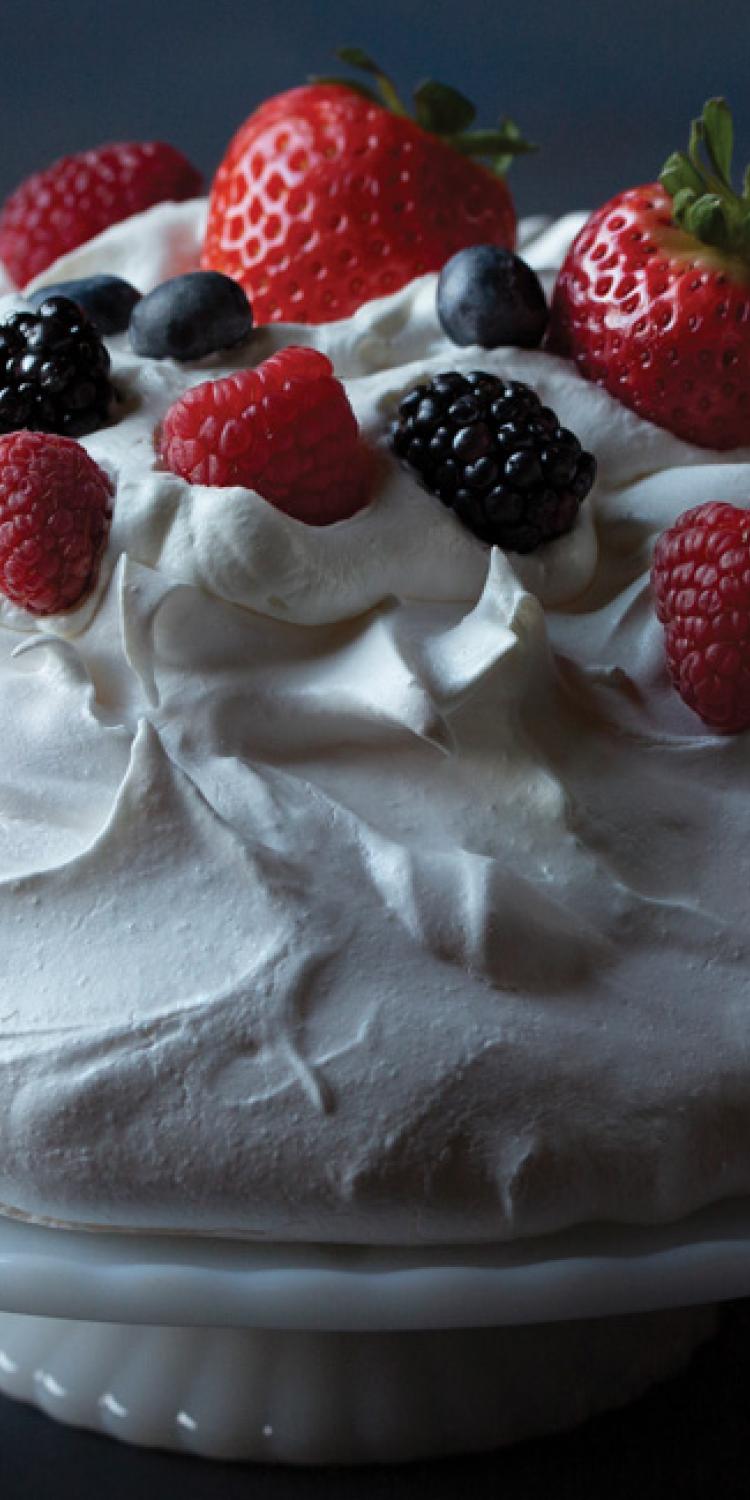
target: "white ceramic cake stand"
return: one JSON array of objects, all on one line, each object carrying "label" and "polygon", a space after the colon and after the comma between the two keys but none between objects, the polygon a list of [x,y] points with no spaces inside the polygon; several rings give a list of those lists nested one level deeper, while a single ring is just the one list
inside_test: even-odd
[{"label": "white ceramic cake stand", "polygon": [[58,1419],[138,1443],[225,1458],[294,1462],[385,1461],[481,1449],[571,1425],[597,1410],[623,1402],[681,1365],[713,1328],[716,1301],[750,1294],[750,1203],[731,1203],[664,1229],[593,1228],[520,1245],[413,1250],[263,1245],[185,1237],[78,1233],[0,1219],[0,1386],[7,1395],[34,1403]]}]

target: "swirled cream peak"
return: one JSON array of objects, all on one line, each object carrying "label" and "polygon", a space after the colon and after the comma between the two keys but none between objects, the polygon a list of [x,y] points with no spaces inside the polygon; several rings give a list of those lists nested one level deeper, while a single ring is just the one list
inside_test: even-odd
[{"label": "swirled cream peak", "polygon": [[[6,605],[0,613],[0,678],[5,724],[0,796],[0,1206],[62,1223],[336,1241],[425,1242],[511,1238],[590,1219],[661,1220],[750,1188],[750,1044],[746,1022],[748,927],[743,885],[749,782],[745,739],[709,736],[669,688],[647,582],[654,536],[688,505],[719,498],[750,506],[750,451],[710,454],[645,423],[543,351],[455,349],[434,317],[435,277],[425,277],[337,325],[259,329],[245,349],[187,366],[136,358],[123,337],[110,341],[121,411],[84,445],[118,482],[114,523],[98,595],[73,615],[37,621]],[[152,433],[169,405],[187,387],[294,342],[312,342],[330,355],[381,463],[372,504],[349,521],[317,530],[290,519],[249,490],[191,487],[156,466]],[[599,479],[571,535],[524,559],[488,551],[392,458],[384,435],[399,399],[410,386],[447,367],[487,369],[529,381],[598,458]],[[44,281],[114,270],[144,289],[197,263],[204,205],[163,205],[109,231],[47,270]],[[525,226],[525,253],[548,278],[581,219]]]}]

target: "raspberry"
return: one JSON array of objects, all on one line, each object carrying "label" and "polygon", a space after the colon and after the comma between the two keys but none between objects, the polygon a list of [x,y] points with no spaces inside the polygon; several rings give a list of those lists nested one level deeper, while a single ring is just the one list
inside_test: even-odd
[{"label": "raspberry", "polygon": [[391,431],[391,447],[419,474],[423,482],[482,541],[524,554],[571,529],[597,472],[594,456],[584,451],[574,434],[560,425],[554,411],[543,406],[534,389],[522,382],[505,380],[484,371],[446,371],[413,388],[400,403],[399,416]]},{"label": "raspberry", "polygon": [[192,483],[224,487],[236,485],[252,488],[279,509],[309,524],[323,525],[347,518],[368,502],[371,473],[370,457],[360,439],[357,422],[341,383],[334,377],[330,360],[311,348],[287,347],[256,367],[190,388],[167,412],[158,440],[163,466]]},{"label": "raspberry", "polygon": [[93,586],[109,530],[112,488],[108,478],[75,439],[20,430],[0,437],[0,589],[12,602],[40,615],[64,610],[77,603]]},{"label": "raspberry", "polygon": [[75,248],[113,224],[167,199],[181,201],[201,194],[203,178],[179,150],[163,142],[113,143],[60,159],[46,169],[30,176],[10,195],[0,211],[0,258],[17,285],[23,286],[63,254]]},{"label": "raspberry", "polygon": [[665,627],[667,659],[672,681],[683,699],[710,727],[723,732],[737,732],[750,727],[750,513],[729,504],[713,502],[690,510],[679,517],[674,526],[660,536],[654,552],[652,575],[659,619]]}]

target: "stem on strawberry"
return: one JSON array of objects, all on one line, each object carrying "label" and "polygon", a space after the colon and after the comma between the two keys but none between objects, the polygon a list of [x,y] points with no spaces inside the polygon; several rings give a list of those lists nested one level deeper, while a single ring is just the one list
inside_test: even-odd
[{"label": "stem on strawberry", "polygon": [[391,112],[405,117],[409,114],[392,81],[364,50],[357,47],[343,47],[336,50],[336,55],[351,66],[362,69],[375,77],[382,101]]},{"label": "stem on strawberry", "polygon": [[468,156],[491,157],[496,161],[501,157],[511,158],[516,155],[525,154],[537,148],[525,141],[512,121],[506,119],[497,130],[474,131],[445,137],[456,150]]},{"label": "stem on strawberry", "polygon": [[731,113],[724,98],[711,98],[705,105],[701,116],[692,122],[687,154],[677,151],[667,159],[659,178],[673,200],[673,217],[679,225],[704,243],[741,257],[750,263],[750,166],[746,171],[741,195],[734,190],[731,180],[733,141],[733,126]]},{"label": "stem on strawberry", "polygon": [[[437,135],[461,154],[484,159],[486,164],[496,175],[503,176],[515,156],[533,152],[538,148],[525,140],[518,126],[506,116],[495,129],[469,129],[476,115],[474,105],[456,89],[433,80],[426,80],[414,90],[414,116],[421,127]],[[369,55],[358,47],[341,47],[336,54],[342,61],[370,75],[375,81],[375,89],[354,77],[315,77],[311,81],[317,83],[334,83],[347,86],[401,117],[411,117],[392,81]]]}]

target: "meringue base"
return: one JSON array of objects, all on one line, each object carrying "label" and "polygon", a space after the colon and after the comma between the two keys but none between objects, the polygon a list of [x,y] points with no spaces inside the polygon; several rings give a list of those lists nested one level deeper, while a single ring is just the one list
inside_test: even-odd
[{"label": "meringue base", "polygon": [[391,1462],[484,1450],[571,1427],[599,1411],[625,1403],[684,1365],[691,1352],[715,1330],[715,1308],[702,1308],[489,1329],[379,1333],[331,1333],[249,1329],[178,1328],[90,1322],[0,1313],[0,1388],[7,1396],[33,1403],[55,1419],[134,1443],[222,1459],[302,1464]]}]

